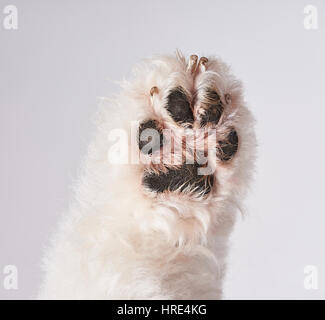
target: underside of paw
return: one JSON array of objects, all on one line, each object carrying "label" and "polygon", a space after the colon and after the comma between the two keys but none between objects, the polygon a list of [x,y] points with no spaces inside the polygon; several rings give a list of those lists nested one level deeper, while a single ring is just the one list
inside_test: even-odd
[{"label": "underside of paw", "polygon": [[[138,146],[141,153],[153,158],[158,158],[162,161],[157,166],[153,165],[144,170],[142,183],[146,190],[156,193],[173,192],[180,192],[207,196],[215,187],[215,173],[200,169],[209,168],[215,168],[217,163],[221,165],[229,165],[235,157],[239,148],[240,140],[236,128],[235,121],[230,120],[228,109],[232,108],[231,102],[232,98],[231,92],[221,90],[215,85],[212,78],[220,76],[213,69],[209,72],[209,60],[202,56],[199,61],[197,55],[192,55],[189,59],[183,77],[187,78],[182,82],[191,83],[191,87],[185,87],[178,83],[164,92],[156,84],[150,91],[152,107],[156,110],[160,106],[164,112],[142,121],[138,129]],[[178,158],[178,163],[172,164],[164,161],[167,152],[168,158]],[[208,160],[212,157],[208,154],[213,154],[215,162],[211,167]],[[160,100],[155,97],[159,96]]]}]

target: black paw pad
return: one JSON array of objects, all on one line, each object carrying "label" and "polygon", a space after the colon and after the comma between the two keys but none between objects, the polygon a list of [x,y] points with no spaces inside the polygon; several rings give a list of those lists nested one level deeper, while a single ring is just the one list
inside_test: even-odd
[{"label": "black paw pad", "polygon": [[160,193],[166,191],[187,191],[201,193],[204,195],[208,194],[210,192],[214,182],[213,175],[204,176],[202,175],[198,175],[199,164],[184,164],[181,168],[177,169],[171,169],[166,173],[154,174],[156,173],[149,173],[145,174],[143,178],[143,182],[144,186],[154,192]]},{"label": "black paw pad", "polygon": [[167,104],[166,108],[175,122],[182,124],[183,123],[193,123],[194,119],[193,115],[188,98],[184,91],[181,87],[177,87],[170,92],[167,98]]},{"label": "black paw pad", "polygon": [[205,97],[204,107],[205,111],[201,118],[200,124],[201,126],[205,126],[206,124],[211,123],[217,124],[219,121],[223,112],[224,108],[224,107],[221,100],[219,95],[216,91],[212,90],[207,90]]},{"label": "black paw pad", "polygon": [[138,144],[139,148],[143,153],[150,154],[160,149],[163,145],[163,134],[161,130],[158,125],[158,122],[154,120],[148,120],[146,121],[141,123],[139,127],[138,136]]},{"label": "black paw pad", "polygon": [[226,140],[220,141],[219,142],[219,158],[223,161],[227,161],[231,159],[234,156],[238,149],[238,136],[236,131],[232,128],[228,135]]}]

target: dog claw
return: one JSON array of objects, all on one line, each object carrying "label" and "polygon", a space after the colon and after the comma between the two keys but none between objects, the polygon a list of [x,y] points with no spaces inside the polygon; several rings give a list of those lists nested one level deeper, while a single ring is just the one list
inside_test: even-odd
[{"label": "dog claw", "polygon": [[205,72],[207,68],[208,59],[205,57],[201,57],[199,61],[199,67],[201,72]]},{"label": "dog claw", "polygon": [[191,55],[189,59],[187,67],[187,71],[191,73],[192,75],[195,72],[197,65],[198,56],[196,55]]},{"label": "dog claw", "polygon": [[231,96],[228,92],[227,94],[226,92],[225,97],[226,104],[230,104],[231,102]]},{"label": "dog claw", "polygon": [[154,94],[158,94],[159,92],[159,91],[158,87],[155,86],[151,88],[150,92],[151,98]]},{"label": "dog claw", "polygon": [[150,89],[150,94],[151,102],[152,106],[154,103],[154,95],[159,93],[159,91],[158,87],[154,86]]}]

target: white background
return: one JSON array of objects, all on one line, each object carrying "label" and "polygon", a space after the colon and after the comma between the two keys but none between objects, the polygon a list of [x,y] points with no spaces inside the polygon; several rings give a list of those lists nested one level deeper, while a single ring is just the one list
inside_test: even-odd
[{"label": "white background", "polygon": [[[40,258],[50,235],[54,230],[60,214],[68,205],[72,185],[93,130],[92,120],[100,96],[108,96],[119,89],[114,82],[128,76],[133,65],[141,59],[159,53],[173,53],[177,47],[187,54],[216,54],[232,65],[234,73],[244,82],[247,100],[257,120],[258,158],[255,182],[247,202],[248,217],[238,223],[233,237],[225,293],[226,298],[264,299],[287,298],[297,299],[325,298],[325,233],[324,186],[325,176],[324,125],[325,111],[324,94],[325,48],[324,41],[325,1],[319,1],[284,0],[270,1],[252,0],[149,1],[75,1],[6,1],[0,0],[0,148],[0,298],[34,298],[40,282]],[[19,289],[7,291],[3,287],[3,268],[9,264],[17,265],[19,273]],[[18,30],[6,30],[2,27],[3,9],[8,4],[17,5],[19,18]],[[318,30],[305,30],[303,8],[311,3],[318,8]],[[304,285],[304,268],[307,264],[318,267],[318,290],[305,290]]]}]

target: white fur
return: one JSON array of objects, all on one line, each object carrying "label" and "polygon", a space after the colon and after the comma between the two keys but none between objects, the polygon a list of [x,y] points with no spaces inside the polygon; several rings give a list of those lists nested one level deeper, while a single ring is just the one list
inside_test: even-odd
[{"label": "white fur", "polygon": [[[253,166],[255,150],[254,121],[243,100],[241,85],[229,72],[229,68],[217,58],[209,57],[207,71],[199,74],[193,83],[186,72],[186,60],[179,52],[173,56],[165,56],[146,61],[136,67],[134,80],[122,83],[122,93],[102,106],[96,121],[97,131],[84,163],[82,173],[77,185],[74,200],[68,212],[63,218],[44,260],[45,278],[39,294],[40,299],[220,299],[222,295],[222,282],[225,271],[229,236],[247,189]],[[130,132],[130,121],[152,118],[165,121],[167,126],[174,127],[173,123],[163,106],[168,90],[180,84],[188,91],[197,90],[198,94],[207,86],[214,87],[223,94],[229,93],[232,98],[217,129],[219,135],[223,136],[226,127],[235,126],[239,137],[239,150],[229,163],[216,162],[215,185],[208,197],[193,197],[179,193],[164,193],[156,196],[144,191],[141,182],[144,164],[134,164],[112,165],[108,163],[107,154],[111,143],[107,140],[111,129],[122,128]],[[160,90],[152,104],[149,91],[154,85]]]}]

